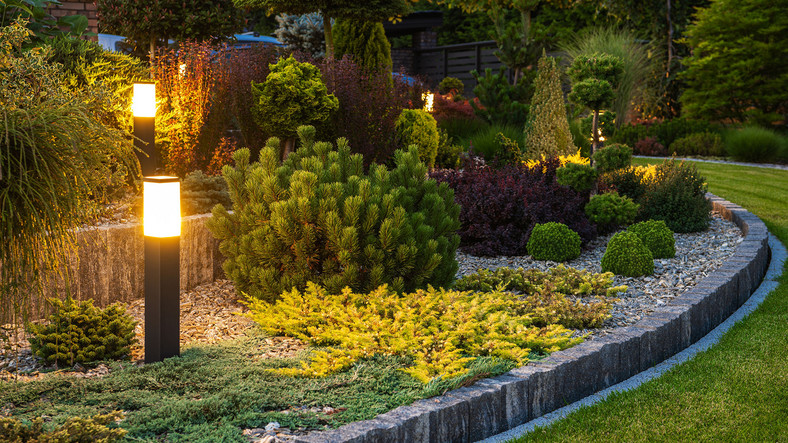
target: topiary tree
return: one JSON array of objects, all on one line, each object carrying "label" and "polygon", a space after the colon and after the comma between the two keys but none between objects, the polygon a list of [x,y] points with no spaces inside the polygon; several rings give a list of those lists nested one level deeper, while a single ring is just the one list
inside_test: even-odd
[{"label": "topiary tree", "polygon": [[285,59],[280,58],[278,63],[270,65],[271,70],[264,83],[252,83],[252,93],[254,100],[252,111],[256,123],[266,132],[281,137],[285,142],[281,158],[285,158],[293,149],[298,126],[302,124],[320,124],[329,118],[339,105],[337,98],[328,92],[319,69],[312,64],[298,62],[292,55]]},{"label": "topiary tree", "polygon": [[415,148],[395,152],[394,169],[372,163],[368,174],[364,174],[363,157],[352,153],[345,139],[338,139],[336,148],[329,143],[314,143],[315,128],[301,126],[298,131],[301,146],[280,165],[277,153],[279,141],[271,138],[257,162],[249,164],[249,151],[243,148],[235,153],[235,167],[225,166],[223,174],[228,184],[234,212],[230,214],[221,204],[214,208],[208,227],[220,243],[220,249],[226,258],[224,269],[228,277],[234,281],[239,292],[258,299],[273,301],[284,291],[296,288],[303,290],[310,281],[327,288],[330,293],[338,294],[344,287],[367,292],[387,283],[395,291],[409,291],[429,285],[446,286],[452,281],[457,270],[455,252],[458,245],[459,209],[449,188],[428,178],[426,166],[420,162]]},{"label": "topiary tree", "polygon": [[437,122],[428,112],[418,109],[407,109],[402,111],[396,123],[395,128],[399,140],[402,146],[408,146],[415,145],[418,149],[420,159],[431,168],[434,166],[440,140],[440,135],[438,131]]},{"label": "topiary tree", "polygon": [[595,53],[590,56],[582,55],[574,59],[567,72],[571,78],[573,83],[569,98],[573,102],[593,110],[592,132],[593,138],[591,153],[592,157],[599,144],[598,123],[600,110],[610,105],[615,97],[614,92],[620,80],[623,70],[623,62],[617,57],[601,53]]},{"label": "topiary tree", "polygon": [[375,70],[379,69],[389,73],[392,69],[391,46],[384,32],[383,24],[379,22],[372,22],[349,19],[338,19],[334,26],[335,54],[337,58],[347,54],[354,58],[357,64],[368,70]]},{"label": "topiary tree", "polygon": [[675,256],[676,252],[674,234],[663,220],[649,220],[630,225],[626,231],[635,233],[648,248],[652,253],[654,258],[671,258]]},{"label": "topiary tree", "polygon": [[241,10],[236,8],[231,0],[218,0],[209,2],[197,0],[96,0],[97,11],[103,32],[111,33],[125,36],[134,46],[138,54],[149,52],[153,56],[157,45],[166,45],[169,39],[181,40],[188,39],[202,40],[211,39],[227,39],[243,27],[243,15]]},{"label": "topiary tree", "polygon": [[765,124],[788,118],[788,29],[788,18],[785,13],[786,3],[766,0],[713,0],[708,7],[697,10],[696,21],[687,28],[687,40],[692,50],[692,55],[683,61],[688,66],[682,77],[688,86],[680,98],[687,116],[707,119],[743,121],[753,119],[759,123]]},{"label": "topiary tree", "polygon": [[544,52],[538,63],[538,71],[534,86],[535,92],[531,100],[531,105],[528,122],[525,127],[525,146],[530,158],[552,157],[573,154],[578,148],[574,145],[568,122],[560,78],[560,70],[554,58],[546,56]]},{"label": "topiary tree", "polygon": [[553,222],[548,222],[543,224],[536,224],[533,229],[527,243],[527,252],[537,260],[549,260],[558,262],[562,262],[574,259],[580,256],[581,241],[580,236],[563,223]]}]

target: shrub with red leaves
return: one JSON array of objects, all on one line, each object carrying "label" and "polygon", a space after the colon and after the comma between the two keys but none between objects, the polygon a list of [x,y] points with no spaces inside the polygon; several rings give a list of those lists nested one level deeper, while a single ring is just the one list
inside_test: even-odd
[{"label": "shrub with red leaves", "polygon": [[657,141],[656,137],[648,137],[638,141],[634,146],[633,152],[637,155],[658,156],[667,156],[667,149],[662,144]]},{"label": "shrub with red leaves", "polygon": [[[445,95],[435,94],[433,104],[433,116],[440,126],[445,120],[462,119],[473,120],[477,118],[471,105],[468,100],[455,101],[452,94]],[[478,99],[474,99],[479,107]]]},{"label": "shrub with red leaves", "polygon": [[586,198],[570,188],[556,184],[555,174],[558,164],[558,160],[550,160],[537,167],[528,169],[522,166],[509,166],[499,169],[476,165],[467,165],[463,171],[447,170],[436,170],[431,173],[432,178],[448,184],[455,191],[455,201],[461,206],[460,217],[461,227],[458,233],[461,238],[461,250],[477,256],[515,255],[527,255],[526,245],[535,224],[553,221],[565,224],[579,234],[584,243],[596,237],[596,230],[583,211]]}]

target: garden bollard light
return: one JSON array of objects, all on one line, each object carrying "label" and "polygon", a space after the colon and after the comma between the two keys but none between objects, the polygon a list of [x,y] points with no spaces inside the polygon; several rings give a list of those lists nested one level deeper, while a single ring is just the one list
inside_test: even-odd
[{"label": "garden bollard light", "polygon": [[135,83],[133,87],[132,110],[134,118],[134,144],[137,149],[136,152],[141,168],[142,176],[149,176],[155,174],[158,163],[155,150],[155,116],[156,112],[155,91],[155,83]]},{"label": "garden bollard light", "polygon": [[178,177],[160,176],[143,177],[143,218],[145,261],[145,363],[157,362],[169,357],[179,355],[180,321],[179,295],[180,289],[180,276],[179,245],[181,229],[180,198],[180,183]]}]

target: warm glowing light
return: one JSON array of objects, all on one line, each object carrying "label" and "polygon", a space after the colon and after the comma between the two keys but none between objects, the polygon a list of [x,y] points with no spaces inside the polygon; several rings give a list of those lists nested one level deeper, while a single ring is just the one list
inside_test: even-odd
[{"label": "warm glowing light", "polygon": [[432,112],[433,110],[434,94],[430,92],[427,92],[422,94],[422,101],[423,99],[425,103],[423,109],[428,112]]},{"label": "warm glowing light", "polygon": [[187,65],[185,63],[181,63],[179,66],[179,77],[181,78],[185,76],[186,72]]},{"label": "warm glowing light", "polygon": [[180,192],[180,183],[178,177],[160,176],[144,177],[143,188],[143,221],[144,235],[151,237],[172,237],[179,236],[181,231]]},{"label": "warm glowing light", "polygon": [[[598,136],[598,140],[601,142],[603,142],[605,141],[605,137],[603,136],[600,128],[598,128],[597,131]],[[593,141],[593,131],[592,131],[590,140]]]},{"label": "warm glowing light", "polygon": [[156,110],[155,95],[155,84],[151,83],[135,83],[133,86],[132,111],[134,116],[139,117],[155,117]]}]

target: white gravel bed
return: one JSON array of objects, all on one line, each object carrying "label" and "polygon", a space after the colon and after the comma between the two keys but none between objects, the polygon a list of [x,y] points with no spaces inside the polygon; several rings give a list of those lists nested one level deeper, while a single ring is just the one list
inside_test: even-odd
[{"label": "white gravel bed", "polygon": [[[581,334],[590,333],[590,338],[605,336],[615,328],[632,325],[673,298],[687,291],[723,264],[733,253],[736,247],[743,239],[742,231],[732,222],[724,219],[715,211],[708,231],[684,234],[674,234],[676,250],[676,257],[668,259],[655,259],[655,271],[651,276],[633,278],[618,276],[614,278],[613,286],[626,285],[629,289],[623,294],[619,294],[618,299],[612,305],[611,317],[606,320],[602,328],[578,332]],[[458,278],[475,272],[479,269],[495,269],[502,267],[546,270],[559,264],[555,262],[534,260],[531,256],[476,257],[458,251],[456,256],[459,263]],[[587,245],[579,258],[565,263],[566,266],[601,273],[601,260],[608,241],[613,234],[598,237]]]}]

